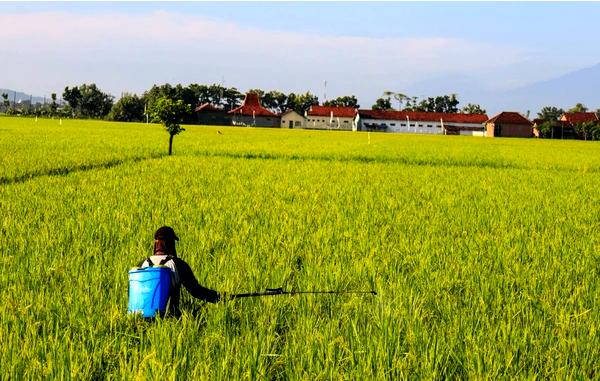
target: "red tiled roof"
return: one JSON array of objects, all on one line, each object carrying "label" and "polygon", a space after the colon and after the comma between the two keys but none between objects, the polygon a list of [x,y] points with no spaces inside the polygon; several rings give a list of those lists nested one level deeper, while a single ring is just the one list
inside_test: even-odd
[{"label": "red tiled roof", "polygon": [[561,120],[564,120],[571,123],[581,123],[594,121],[598,121],[598,118],[594,112],[576,112],[574,113],[565,113],[561,116]]},{"label": "red tiled roof", "polygon": [[354,118],[357,112],[355,108],[349,107],[333,107],[313,105],[307,112],[307,115],[310,116],[331,117],[331,113],[333,113],[333,117],[343,117]]},{"label": "red tiled roof", "polygon": [[391,111],[369,110],[358,110],[361,117],[362,118],[388,120],[407,120],[407,116],[410,121],[424,122],[431,121],[437,122],[441,119],[445,123],[460,123],[481,124],[487,120],[488,118],[486,114],[471,114],[449,113],[424,112],[402,111]]},{"label": "red tiled roof", "polygon": [[231,114],[242,115],[249,116],[269,116],[276,117],[277,115],[265,108],[261,106],[259,97],[257,93],[248,92],[242,104],[242,105],[228,112]]},{"label": "red tiled roof", "polygon": [[204,111],[202,112],[220,111],[224,111],[222,108],[215,106],[209,103],[205,103],[196,107],[194,111],[197,112]]},{"label": "red tiled roof", "polygon": [[533,125],[532,122],[517,112],[501,112],[501,113],[490,119],[484,123],[498,123],[515,124],[519,124],[531,126]]}]

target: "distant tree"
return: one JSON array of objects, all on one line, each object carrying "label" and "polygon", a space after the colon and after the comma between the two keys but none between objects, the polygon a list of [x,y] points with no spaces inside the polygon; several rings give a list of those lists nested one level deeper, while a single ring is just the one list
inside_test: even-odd
[{"label": "distant tree", "polygon": [[588,122],[576,123],[574,126],[575,130],[579,136],[579,137],[583,137],[584,140],[593,139],[594,139],[597,134],[598,123],[594,121],[592,121]]},{"label": "distant tree", "polygon": [[144,120],[144,111],[145,105],[143,99],[134,94],[125,93],[112,107],[108,117],[109,120],[131,122]]},{"label": "distant tree", "polygon": [[95,118],[103,118],[108,115],[112,107],[114,97],[104,92],[97,88],[96,84],[93,83],[89,85],[85,84],[78,87],[81,94],[81,104],[80,106],[82,115],[86,117]]},{"label": "distant tree", "polygon": [[458,113],[458,107],[459,101],[456,94],[452,94],[448,95],[432,97],[428,97],[417,104],[415,99],[413,99],[412,106],[412,111],[440,112],[441,113]]},{"label": "distant tree", "polygon": [[383,96],[379,99],[384,99],[393,97],[398,103],[398,111],[402,111],[403,110],[402,105],[404,102],[409,102],[411,98],[403,93],[390,91],[391,90],[387,90],[383,92]]},{"label": "distant tree", "polygon": [[323,103],[324,106],[337,107],[347,107],[358,108],[360,107],[357,100],[356,96],[352,95],[348,96],[341,96]]},{"label": "distant tree", "polygon": [[265,92],[265,91],[261,89],[255,88],[256,89],[251,89],[247,91],[250,92],[257,94],[261,99],[264,96]]},{"label": "distant tree", "polygon": [[161,123],[165,128],[169,134],[169,145],[168,154],[172,155],[172,145],[174,136],[186,130],[180,126],[186,115],[190,112],[191,107],[183,102],[182,100],[174,100],[165,96],[163,96],[154,103],[150,112],[153,122]]},{"label": "distant tree", "polygon": [[72,117],[75,117],[75,114],[79,111],[81,102],[82,100],[82,96],[80,91],[78,87],[76,86],[71,89],[67,86],[64,90],[62,96],[63,99],[68,102],[72,112]]},{"label": "distant tree", "polygon": [[461,109],[461,113],[468,114],[486,114],[486,110],[482,108],[479,104],[473,104],[469,103]]},{"label": "distant tree", "polygon": [[288,96],[280,91],[274,90],[264,93],[261,97],[261,102],[263,106],[267,108],[276,113],[281,113],[287,110],[287,104]]},{"label": "distant tree", "polygon": [[8,111],[10,106],[10,102],[8,98],[9,97],[8,93],[2,93],[3,103],[3,105],[6,113]]},{"label": "distant tree", "polygon": [[537,127],[539,131],[539,136],[540,138],[544,138],[553,137],[553,133],[554,129],[556,126],[556,120],[545,120],[544,122],[537,126]]},{"label": "distant tree", "polygon": [[426,111],[423,107],[423,100],[420,105],[418,102],[418,97],[414,96],[410,97],[406,97],[405,102],[405,106],[403,110],[404,111]]},{"label": "distant tree", "polygon": [[600,120],[600,108],[598,108],[595,113],[596,113],[596,115]]},{"label": "distant tree", "polygon": [[241,105],[244,98],[244,94],[243,94],[234,87],[226,88],[223,93],[223,102],[225,107],[227,111],[229,111]]},{"label": "distant tree", "polygon": [[587,112],[588,110],[588,108],[584,105],[581,103],[577,103],[575,106],[568,110],[569,113],[582,112]]},{"label": "distant tree", "polygon": [[286,105],[286,109],[292,109],[298,113],[298,114],[302,115],[313,105],[319,105],[318,97],[309,92],[304,93],[306,94],[300,94],[290,93],[287,97]]},{"label": "distant tree", "polygon": [[50,113],[51,117],[54,117],[56,113],[58,107],[57,100],[57,95],[56,93],[52,93],[51,96]]},{"label": "distant tree", "polygon": [[544,106],[537,114],[538,118],[541,119],[548,121],[557,121],[564,112],[564,110],[563,109],[552,106]]},{"label": "distant tree", "polygon": [[66,100],[73,111],[73,117],[80,115],[84,117],[95,118],[103,118],[109,113],[113,103],[113,97],[110,95],[101,91],[94,83],[90,84],[84,84],[78,87],[76,86],[71,89],[69,87],[65,87],[62,98]]},{"label": "distant tree", "polygon": [[393,110],[391,102],[391,99],[388,97],[382,97],[377,99],[375,103],[371,108],[372,110],[389,111]]}]

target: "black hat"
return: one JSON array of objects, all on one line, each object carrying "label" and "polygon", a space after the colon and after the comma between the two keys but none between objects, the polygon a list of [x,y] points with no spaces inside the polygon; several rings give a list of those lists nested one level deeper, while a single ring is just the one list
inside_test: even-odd
[{"label": "black hat", "polygon": [[155,239],[166,240],[174,240],[179,241],[179,239],[172,228],[168,226],[162,226],[155,232],[154,237]]}]

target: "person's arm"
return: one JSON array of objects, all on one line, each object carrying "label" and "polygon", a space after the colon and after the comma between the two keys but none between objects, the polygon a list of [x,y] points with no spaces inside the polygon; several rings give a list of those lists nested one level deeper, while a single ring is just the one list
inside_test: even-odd
[{"label": "person's arm", "polygon": [[179,258],[176,258],[175,261],[180,279],[181,283],[190,293],[194,297],[211,303],[215,303],[219,301],[220,297],[219,293],[213,290],[204,287],[200,285],[194,275],[192,270],[188,264],[184,261]]}]

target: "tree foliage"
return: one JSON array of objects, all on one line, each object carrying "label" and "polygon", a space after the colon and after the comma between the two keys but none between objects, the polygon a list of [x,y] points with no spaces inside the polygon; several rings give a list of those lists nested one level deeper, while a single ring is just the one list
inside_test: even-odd
[{"label": "tree foliage", "polygon": [[286,109],[291,109],[302,115],[313,105],[319,105],[319,101],[317,96],[309,92],[304,93],[296,95],[295,93],[290,93],[287,97]]},{"label": "tree foliage", "polygon": [[108,116],[110,120],[120,121],[135,122],[144,121],[144,109],[145,107],[144,100],[135,94],[131,94],[125,93],[113,106]]},{"label": "tree foliage", "polygon": [[479,104],[473,104],[469,103],[461,109],[461,113],[468,114],[486,114],[486,110],[482,108]]},{"label": "tree foliage", "polygon": [[76,86],[72,88],[66,87],[63,92],[63,97],[69,104],[72,110],[72,117],[79,116],[90,118],[104,118],[109,113],[113,103],[113,96],[103,92],[93,83],[91,84],[84,84],[78,87]]},{"label": "tree foliage", "polygon": [[569,113],[588,112],[588,108],[584,105],[581,103],[577,103],[575,106],[568,110]]},{"label": "tree foliage", "polygon": [[387,111],[391,111],[393,110],[390,97],[381,97],[376,100],[376,101],[374,105],[372,105],[371,109],[374,110]]},{"label": "tree foliage", "polygon": [[346,107],[359,108],[360,106],[357,99],[355,95],[352,95],[348,96],[341,96],[323,103],[324,106],[337,107]]},{"label": "tree foliage", "polygon": [[190,105],[184,103],[181,99],[177,100],[174,100],[166,96],[164,96],[157,99],[150,110],[150,114],[153,122],[161,123],[169,134],[169,149],[168,154],[172,155],[172,144],[174,136],[186,130],[180,126],[186,116],[192,111]]},{"label": "tree foliage", "polygon": [[559,120],[560,116],[564,113],[563,109],[552,106],[544,106],[537,114],[538,118],[547,121],[555,121]]},{"label": "tree foliage", "polygon": [[6,112],[9,110],[10,106],[9,96],[8,93],[2,93],[3,103],[5,113]]},{"label": "tree foliage", "polygon": [[456,94],[450,94],[452,95],[447,95],[432,97],[422,100],[414,107],[415,101],[412,102],[413,106],[413,111],[437,112],[442,113],[458,113],[458,107],[459,101]]}]

